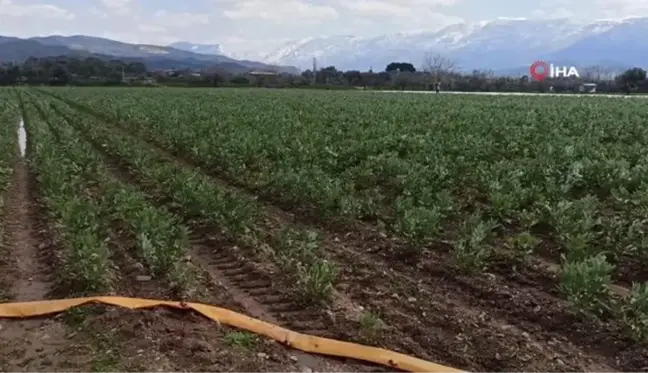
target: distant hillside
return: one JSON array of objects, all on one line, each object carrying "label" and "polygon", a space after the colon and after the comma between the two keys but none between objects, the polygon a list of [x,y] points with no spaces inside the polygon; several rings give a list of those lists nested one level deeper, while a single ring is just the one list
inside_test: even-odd
[{"label": "distant hillside", "polygon": [[395,61],[409,61],[418,68],[423,64],[426,54],[439,54],[455,62],[458,69],[468,73],[474,69],[501,71],[529,66],[533,61],[542,60],[563,64],[567,61],[580,68],[587,66],[619,67],[648,66],[648,18],[634,18],[622,20],[605,20],[581,22],[569,19],[537,20],[514,20],[500,19],[482,22],[454,24],[437,31],[415,32],[362,37],[352,35],[315,37],[292,41],[262,58],[264,62],[293,65],[306,70],[312,66],[313,57],[317,58],[318,65],[323,67],[332,65],[341,70],[366,70],[370,68],[382,70],[389,63]]},{"label": "distant hillside", "polygon": [[187,42],[176,42],[169,45],[169,47],[201,54],[210,55],[225,55],[220,45],[216,44],[199,44]]},{"label": "distant hillside", "polygon": [[[150,70],[161,69],[183,69],[187,68],[198,69],[218,68],[228,71],[238,72],[256,69],[274,69],[274,66],[254,61],[241,61],[221,55],[211,54],[201,54],[165,46],[138,44],[131,44],[102,38],[79,35],[71,36],[55,36],[37,37],[26,39],[11,37],[0,36],[0,62],[22,62],[31,57],[39,58],[59,55],[86,57],[94,56],[104,59],[118,59],[128,62],[143,62]],[[289,73],[298,73],[297,68],[286,66],[280,66],[279,71]]]},{"label": "distant hillside", "polygon": [[[168,47],[179,50],[196,54],[200,54],[204,58],[212,58],[215,56],[228,59],[230,63],[237,63],[249,67],[257,69],[267,69],[269,65],[266,63],[253,61],[245,59],[238,60],[229,57],[225,57],[220,45],[214,44],[198,44],[187,42],[177,42],[169,45]],[[291,66],[278,66],[280,72],[294,74],[299,73],[299,70]]]},{"label": "distant hillside", "polygon": [[30,57],[35,57],[39,58],[72,54],[82,56],[91,56],[91,53],[79,51],[73,51],[66,47],[61,46],[45,45],[33,40],[27,40],[12,38],[0,37],[0,62],[13,62],[20,63]]}]

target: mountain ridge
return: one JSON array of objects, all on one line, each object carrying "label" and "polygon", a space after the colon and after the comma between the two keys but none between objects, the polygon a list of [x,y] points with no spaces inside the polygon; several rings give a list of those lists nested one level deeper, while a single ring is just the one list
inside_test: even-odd
[{"label": "mountain ridge", "polygon": [[639,65],[648,59],[648,39],[640,37],[648,33],[648,18],[634,17],[621,20],[574,21],[567,19],[542,20],[510,19],[454,24],[437,31],[412,32],[368,37],[360,37],[345,35],[308,38],[287,43],[268,54],[262,60],[267,63],[294,65],[303,70],[312,67],[312,57],[317,58],[320,67],[333,65],[342,70],[366,70],[371,67],[382,70],[391,61],[408,61],[418,67],[423,61],[426,54],[439,54],[456,62],[462,71],[481,70],[502,70],[531,65],[534,60],[568,61],[585,66],[601,64],[612,65],[619,68]]},{"label": "mountain ridge", "polygon": [[[454,62],[458,71],[490,70],[500,74],[518,74],[510,71],[522,71],[536,60],[544,60],[559,65],[573,65],[579,68],[597,66],[618,71],[629,67],[640,66],[648,59],[648,32],[648,17],[634,17],[621,20],[576,21],[567,19],[539,20],[509,19],[453,24],[436,31],[405,32],[367,37],[348,35],[338,35],[297,39],[286,43],[268,53],[256,53],[258,60],[238,59],[228,56],[222,44],[204,44],[180,41],[165,46],[150,44],[134,44],[92,36],[78,35],[67,36],[55,35],[27,38],[0,36],[0,62],[25,60],[29,57],[44,57],[60,55],[93,56],[105,59],[115,58],[130,62],[142,62],[150,69],[206,69],[215,68],[237,73],[258,69],[297,74],[302,70],[311,69],[315,57],[318,67],[334,66],[340,70],[382,71],[387,64],[396,61],[410,62],[420,69],[426,55],[440,55]],[[255,55],[252,51],[235,54],[240,56]]]},{"label": "mountain ridge", "polygon": [[94,36],[78,35],[65,36],[59,35],[44,36],[25,38],[6,36],[0,36],[0,62],[22,62],[31,57],[75,56],[82,57],[96,57],[104,59],[120,59],[126,62],[142,62],[150,69],[198,69],[221,68],[238,73],[255,69],[274,70],[294,74],[299,73],[299,70],[291,66],[276,66],[261,62],[245,60],[239,60],[219,54],[202,54],[171,47],[151,44],[133,44]]}]

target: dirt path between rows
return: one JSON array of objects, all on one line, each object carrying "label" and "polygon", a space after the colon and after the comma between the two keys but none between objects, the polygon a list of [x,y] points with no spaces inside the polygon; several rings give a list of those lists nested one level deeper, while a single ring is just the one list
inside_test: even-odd
[{"label": "dirt path between rows", "polygon": [[[5,251],[7,255],[7,268],[2,269],[3,283],[9,286],[8,293],[12,301],[28,301],[46,299],[51,289],[48,266],[42,262],[42,251],[48,247],[39,238],[44,232],[37,219],[39,211],[32,194],[32,184],[26,160],[17,154],[13,167],[14,171],[9,189],[5,196],[5,209],[3,216],[5,224]],[[9,371],[38,371],[47,370],[57,365],[55,361],[59,350],[67,343],[64,326],[56,320],[50,318],[12,320],[0,319],[0,368]]]}]

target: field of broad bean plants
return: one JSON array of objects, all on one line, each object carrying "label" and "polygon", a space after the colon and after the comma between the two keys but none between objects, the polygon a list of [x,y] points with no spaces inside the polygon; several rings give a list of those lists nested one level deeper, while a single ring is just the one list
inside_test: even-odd
[{"label": "field of broad bean plants", "polygon": [[[648,199],[648,112],[643,101],[593,97],[536,97],[388,94],[260,89],[52,88],[0,90],[0,188],[3,194],[0,246],[0,277],[0,296],[17,300],[108,294],[164,299],[187,299],[222,306],[304,333],[382,347],[457,368],[475,371],[636,371],[648,369]],[[151,363],[165,370],[294,370],[304,366],[316,371],[377,371],[364,363],[300,356],[255,336],[171,313],[84,309],[46,326],[58,349],[81,342],[89,344],[106,369],[151,371]],[[86,352],[68,348],[60,360],[40,367],[62,367],[74,360],[78,369],[95,369],[79,362]],[[21,332],[15,324],[0,336],[0,363],[10,349],[29,349],[2,336]],[[28,133],[27,158],[19,157],[15,133],[21,116]],[[133,349],[133,327],[148,337]],[[37,320],[23,339],[35,338],[43,323]],[[18,368],[25,357],[12,357],[4,364]],[[83,329],[69,342],[66,328]]]}]

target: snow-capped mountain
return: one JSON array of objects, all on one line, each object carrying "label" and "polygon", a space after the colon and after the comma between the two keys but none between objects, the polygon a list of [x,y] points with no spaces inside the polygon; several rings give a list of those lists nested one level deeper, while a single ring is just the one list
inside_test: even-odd
[{"label": "snow-capped mountain", "polygon": [[224,55],[222,48],[219,44],[197,44],[186,42],[176,42],[169,45],[169,47],[181,50],[200,54],[209,55]]},{"label": "snow-capped mountain", "polygon": [[226,56],[235,59],[240,60],[257,61],[262,60],[265,54],[257,50],[240,50],[236,48],[226,48],[220,44],[202,44],[180,41],[168,45],[168,47],[184,51],[206,55]]},{"label": "snow-capped mountain", "polygon": [[273,64],[292,65],[302,69],[312,68],[313,58],[317,59],[318,67],[333,66],[343,70],[366,70],[370,68],[381,70],[389,63],[395,61],[408,61],[418,67],[423,63],[425,54],[439,54],[454,61],[461,70],[488,69],[499,71],[528,65],[534,61],[542,59],[557,63],[563,62],[577,65],[582,64],[591,65],[640,66],[648,61],[648,18],[625,19],[627,20],[578,22],[565,19],[547,20],[523,20],[502,19],[486,22],[456,24],[435,32],[404,33],[374,37],[337,36],[309,38],[288,43],[265,57],[264,62]]}]

